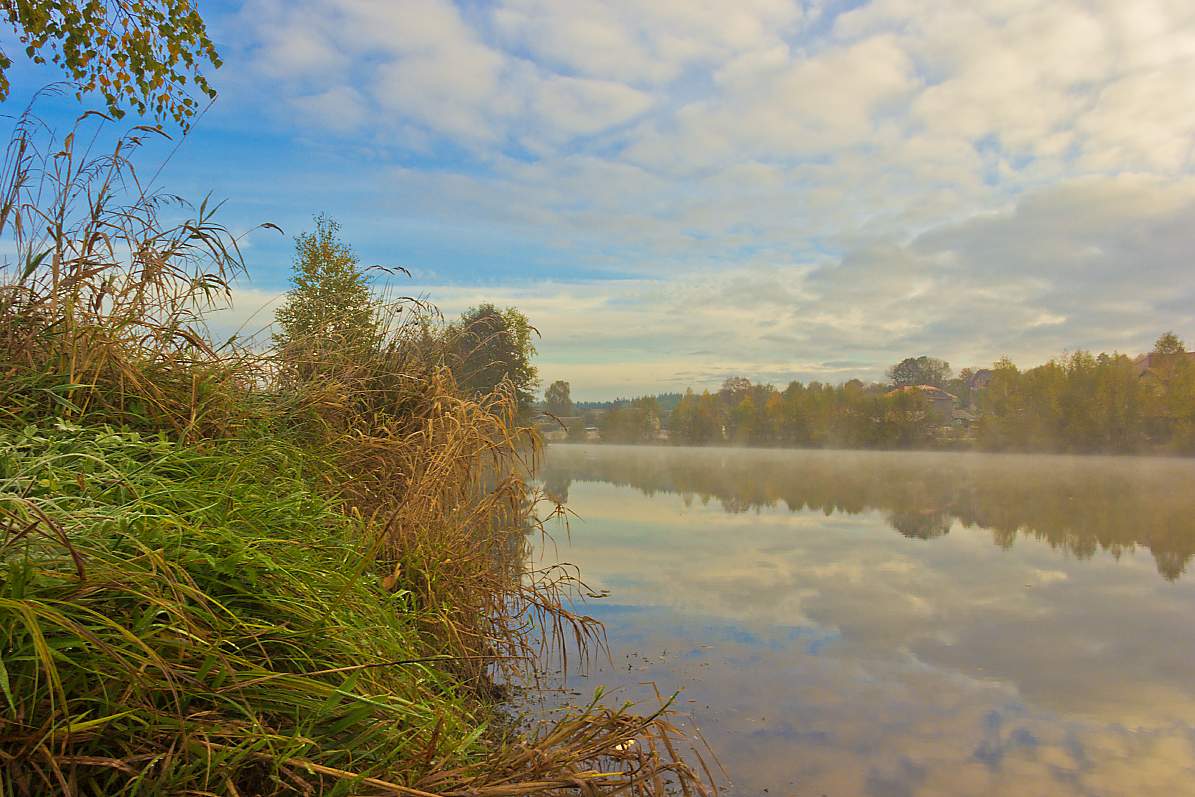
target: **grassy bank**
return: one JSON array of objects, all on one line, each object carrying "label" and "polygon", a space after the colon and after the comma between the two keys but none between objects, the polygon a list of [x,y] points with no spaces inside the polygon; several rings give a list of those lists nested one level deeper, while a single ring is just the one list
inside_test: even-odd
[{"label": "grassy bank", "polygon": [[467,707],[459,680],[419,658],[430,652],[420,639],[410,592],[384,592],[362,558],[362,525],[311,488],[309,472],[319,466],[296,448],[272,442],[219,441],[201,449],[139,434],[61,424],[0,433],[0,492],[7,530],[0,626],[3,631],[8,786],[31,793],[81,780],[99,795],[135,787],[157,791],[261,791],[264,785],[307,780],[311,761],[331,770],[402,773],[404,780],[417,780],[439,760],[477,758],[485,722]]},{"label": "grassy bank", "polygon": [[528,534],[538,528],[535,497],[523,479],[533,469],[538,442],[519,425],[511,390],[464,395],[445,361],[436,316],[419,303],[369,304],[369,336],[349,339],[325,328],[277,347],[213,340],[204,322],[244,268],[236,238],[215,222],[209,206],[172,206],[192,215],[173,225],[161,221],[168,198],[143,191],[129,160],[137,135],[121,141],[111,156],[89,160],[74,151],[74,137],[38,146],[34,123],[20,122],[2,172],[0,230],[18,253],[0,273],[0,725],[0,794],[421,794],[499,797],[529,794],[663,794],[672,785],[690,794],[706,787],[675,752],[674,731],[664,718],[594,705],[561,715],[553,725],[520,729],[502,720],[497,682],[536,677],[543,644],[584,649],[601,637],[596,623],[570,609],[575,580],[566,573],[527,571]]}]

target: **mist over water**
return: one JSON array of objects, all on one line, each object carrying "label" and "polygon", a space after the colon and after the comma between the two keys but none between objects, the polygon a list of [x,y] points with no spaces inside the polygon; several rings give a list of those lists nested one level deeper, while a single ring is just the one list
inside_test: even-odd
[{"label": "mist over water", "polygon": [[[575,513],[569,542],[541,553],[578,563],[589,585],[612,593],[585,608],[606,622],[614,661],[591,680],[619,684],[629,697],[684,688],[678,704],[709,740],[728,772],[733,794],[924,795],[991,794],[1195,794],[1195,685],[1190,676],[1195,654],[1195,580],[1188,571],[1195,544],[1195,463],[1179,460],[554,445],[547,454],[543,483]],[[584,693],[587,680],[575,677],[570,685]]]}]

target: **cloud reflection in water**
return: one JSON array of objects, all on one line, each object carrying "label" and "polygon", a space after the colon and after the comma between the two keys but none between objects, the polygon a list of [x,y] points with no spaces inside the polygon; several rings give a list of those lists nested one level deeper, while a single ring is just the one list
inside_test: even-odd
[{"label": "cloud reflection in water", "polygon": [[615,666],[592,676],[595,682],[623,684],[632,695],[650,680],[666,691],[684,686],[681,702],[709,738],[735,782],[733,794],[968,794],[1195,794],[1195,689],[1189,676],[1195,648],[1191,624],[1195,587],[1183,572],[1195,548],[1195,498],[1189,495],[1195,464],[1184,461],[1009,457],[962,455],[702,450],[556,446],[549,451],[544,483],[580,515],[562,557],[580,564],[589,583],[613,594],[588,608],[608,624]]}]

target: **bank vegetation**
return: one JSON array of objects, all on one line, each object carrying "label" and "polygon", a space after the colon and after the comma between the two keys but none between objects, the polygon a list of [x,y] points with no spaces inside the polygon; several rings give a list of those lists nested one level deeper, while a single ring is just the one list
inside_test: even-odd
[{"label": "bank vegetation", "polygon": [[946,362],[928,357],[909,358],[890,369],[888,381],[867,384],[857,379],[838,384],[794,381],[782,388],[737,377],[727,378],[719,390],[641,397],[583,409],[569,437],[580,441],[588,424],[607,442],[852,449],[935,449],[1032,452],[1195,455],[1195,356],[1174,333],[1160,335],[1152,351],[1133,357],[1120,353],[1069,352],[1032,368],[1021,368],[1005,357],[986,369],[967,369],[953,377]]},{"label": "bank vegetation", "polygon": [[593,703],[532,725],[511,722],[501,704],[510,684],[536,680],[546,645],[576,656],[601,650],[601,627],[576,610],[577,574],[563,569],[528,570],[529,545],[551,511],[528,485],[539,442],[520,422],[518,390],[510,381],[462,389],[454,374],[468,330],[444,323],[420,301],[383,301],[327,219],[298,239],[295,282],[274,340],[214,340],[205,323],[246,269],[237,241],[207,201],[194,205],[145,187],[133,166],[138,148],[155,130],[136,128],[102,157],[89,152],[98,115],[60,139],[51,137],[31,114],[23,116],[6,151],[0,188],[0,234],[10,246],[0,281],[0,795],[271,794],[521,795],[705,793],[710,778],[686,751],[662,710],[641,714]]}]

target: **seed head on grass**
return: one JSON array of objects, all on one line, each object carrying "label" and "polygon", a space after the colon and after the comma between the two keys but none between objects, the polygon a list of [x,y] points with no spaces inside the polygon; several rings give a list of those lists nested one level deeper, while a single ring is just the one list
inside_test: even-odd
[{"label": "seed head on grass", "polygon": [[89,160],[75,133],[44,146],[34,117],[20,118],[0,178],[0,235],[12,235],[18,255],[0,275],[0,794],[383,794],[502,797],[536,794],[663,794],[673,785],[702,794],[708,779],[676,753],[667,716],[589,705],[527,733],[511,728],[495,705],[497,682],[536,675],[544,644],[583,653],[602,644],[601,627],[571,604],[580,576],[565,569],[528,570],[529,533],[541,526],[527,481],[537,465],[538,438],[518,423],[513,385],[475,396],[458,390],[440,317],[419,300],[378,301],[367,346],[331,347],[316,328],[268,351],[212,341],[203,320],[243,268],[235,239],[212,219],[216,208],[200,202],[191,220],[173,226],[160,221],[167,197],[142,189],[128,156],[147,130],[119,140],[112,155]]}]

